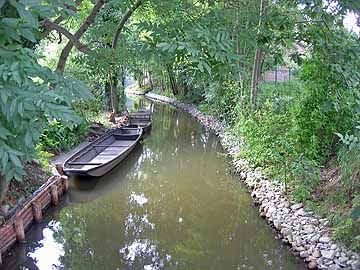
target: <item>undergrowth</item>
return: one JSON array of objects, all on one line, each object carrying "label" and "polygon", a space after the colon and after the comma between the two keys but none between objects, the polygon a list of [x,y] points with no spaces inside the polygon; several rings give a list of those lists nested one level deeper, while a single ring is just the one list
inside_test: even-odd
[{"label": "undergrowth", "polygon": [[[244,109],[239,109],[230,102],[231,112],[224,110],[222,100],[226,103],[231,99],[231,90],[227,89],[225,93],[230,93],[230,97],[221,96],[221,100],[209,102],[200,105],[199,109],[206,112],[217,112],[220,119],[225,119],[231,126],[231,133],[244,140],[240,157],[248,160],[255,167],[260,167],[271,179],[285,183],[286,191],[292,199],[298,202],[303,202],[306,207],[329,219],[333,230],[334,238],[345,243],[352,249],[356,251],[360,251],[360,231],[358,217],[360,216],[359,189],[360,164],[359,159],[360,151],[341,146],[337,133],[342,134],[351,128],[353,119],[351,116],[353,100],[344,94],[341,98],[348,99],[347,105],[336,109],[331,106],[334,101],[329,93],[329,89],[327,84],[320,85],[313,76],[314,72],[322,72],[316,63],[311,63],[302,71],[302,80],[295,80],[283,83],[264,83],[260,84],[261,92],[256,110]],[[330,177],[325,179],[321,177],[323,171],[327,170],[324,165],[333,155],[338,156],[333,165],[339,167],[339,180]],[[339,181],[334,189],[328,182],[332,181]],[[357,206],[359,206],[359,215],[353,215]]]}]

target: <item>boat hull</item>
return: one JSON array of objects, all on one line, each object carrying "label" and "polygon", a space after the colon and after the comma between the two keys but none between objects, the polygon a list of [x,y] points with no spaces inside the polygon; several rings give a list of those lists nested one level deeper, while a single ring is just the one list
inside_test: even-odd
[{"label": "boat hull", "polygon": [[64,173],[68,176],[90,176],[99,177],[104,175],[122,162],[133,150],[137,145],[142,137],[143,131],[140,127],[136,126],[136,128],[120,128],[107,133],[79,151],[66,160],[63,166]]},{"label": "boat hull", "polygon": [[108,173],[109,172],[123,161],[131,152],[136,146],[135,144],[134,146],[130,148],[122,155],[116,158],[112,161],[109,163],[99,168],[92,169],[87,171],[83,171],[81,170],[64,168],[64,173],[68,176],[85,176],[100,177]]}]

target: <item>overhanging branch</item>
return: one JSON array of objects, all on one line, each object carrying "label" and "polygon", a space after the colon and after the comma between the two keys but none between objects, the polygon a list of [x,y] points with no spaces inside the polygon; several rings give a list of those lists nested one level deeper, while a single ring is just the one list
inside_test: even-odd
[{"label": "overhanging branch", "polygon": [[118,25],[112,41],[112,48],[115,49],[116,49],[120,33],[121,33],[123,28],[125,24],[129,19],[137,8],[141,6],[145,0],[137,0],[133,6],[129,8],[120,21]]},{"label": "overhanging branch", "polygon": [[[77,10],[77,8],[75,8],[81,4],[83,0],[76,0],[75,2],[75,6],[67,5],[66,3],[65,7],[68,9],[72,10],[76,12]],[[41,33],[41,39],[43,39],[47,37],[53,29],[49,28],[47,28],[43,26],[44,29],[43,30]],[[59,16],[59,17],[55,19],[53,23],[58,24],[59,24],[66,19],[64,16]]]},{"label": "overhanging branch", "polygon": [[47,28],[48,29],[55,30],[60,33],[66,36],[73,44],[78,50],[86,54],[90,53],[91,51],[87,46],[83,44],[71,33],[66,29],[57,24],[52,22],[47,19],[40,24],[43,26]]}]

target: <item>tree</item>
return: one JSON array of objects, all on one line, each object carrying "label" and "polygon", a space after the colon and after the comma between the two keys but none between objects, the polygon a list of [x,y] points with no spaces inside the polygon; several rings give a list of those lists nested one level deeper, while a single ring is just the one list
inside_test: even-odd
[{"label": "tree", "polygon": [[[26,3],[14,1],[0,2],[0,102],[0,204],[4,198],[7,188],[7,183],[14,178],[19,181],[24,173],[23,168],[23,162],[30,160],[34,157],[34,146],[49,119],[61,119],[70,127],[80,119],[72,113],[71,105],[76,99],[89,97],[87,90],[81,83],[70,78],[64,78],[54,73],[49,69],[40,65],[38,61],[40,56],[36,54],[29,48],[29,44],[37,44],[40,35],[39,28],[41,19],[58,16],[60,12],[64,16],[71,16],[65,1],[51,1],[45,2],[36,0]],[[54,86],[53,90],[48,89],[50,85]]]},{"label": "tree", "polygon": [[[57,71],[61,73],[63,73],[65,68],[66,63],[70,53],[73,47],[79,40],[88,29],[94,22],[98,13],[105,3],[105,0],[97,0],[90,13],[81,25],[74,35],[74,39],[69,39],[69,41],[64,48],[61,53],[56,70]],[[86,50],[80,50],[85,53],[89,53],[90,49]]]},{"label": "tree", "polygon": [[[115,33],[112,40],[112,43],[111,47],[114,54],[116,50],[118,45],[119,37],[126,23],[131,17],[134,12],[143,4],[145,0],[137,0],[127,11],[123,16],[119,22],[116,28]],[[115,79],[116,75],[113,74],[116,73],[114,74],[118,73],[114,70],[109,72],[109,79],[111,94],[112,113],[114,117],[117,113],[118,111],[118,100],[115,83]]]}]

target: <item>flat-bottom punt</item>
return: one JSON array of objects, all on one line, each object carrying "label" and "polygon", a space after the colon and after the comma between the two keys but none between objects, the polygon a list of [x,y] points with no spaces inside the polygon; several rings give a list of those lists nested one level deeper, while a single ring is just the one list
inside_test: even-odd
[{"label": "flat-bottom punt", "polygon": [[142,128],[143,130],[143,136],[145,136],[151,130],[152,122],[152,115],[150,111],[148,110],[143,110],[138,110],[137,112],[129,114],[129,123],[128,127],[132,127],[138,126]]},{"label": "flat-bottom punt", "polygon": [[126,127],[132,128],[139,127],[143,129],[143,136],[147,135],[150,131],[152,126],[152,121],[142,120],[132,120],[132,118],[129,122],[129,125]]},{"label": "flat-bottom punt", "polygon": [[87,146],[82,149],[66,160],[63,166],[63,170],[66,175],[71,176],[83,175],[84,176],[102,176],[111,170],[127,157],[140,140],[143,132],[142,128],[138,127],[128,127],[115,129],[108,132]]}]

